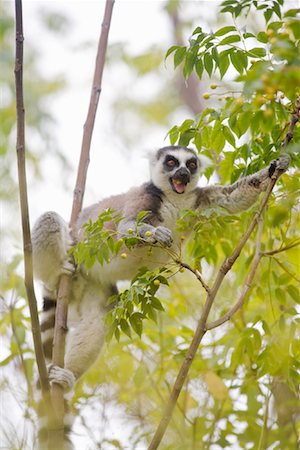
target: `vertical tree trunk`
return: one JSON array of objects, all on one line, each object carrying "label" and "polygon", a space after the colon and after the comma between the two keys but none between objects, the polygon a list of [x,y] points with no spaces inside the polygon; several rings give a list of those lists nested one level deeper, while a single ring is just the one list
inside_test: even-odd
[{"label": "vertical tree trunk", "polygon": [[[110,25],[111,21],[114,0],[106,0],[104,16],[98,46],[92,89],[87,117],[84,127],[80,158],[77,175],[76,185],[74,190],[73,203],[70,224],[71,233],[73,233],[77,218],[82,206],[85,188],[89,159],[90,147],[99,98],[101,91],[101,86]],[[61,277],[58,294],[56,311],[53,347],[53,364],[64,367],[64,357],[65,339],[67,328],[67,315],[68,303],[71,287],[71,276],[64,274]],[[49,442],[50,448],[62,449],[64,437],[64,403],[63,390],[59,385],[54,384],[52,390],[53,403],[57,418],[56,422],[49,435]]]}]

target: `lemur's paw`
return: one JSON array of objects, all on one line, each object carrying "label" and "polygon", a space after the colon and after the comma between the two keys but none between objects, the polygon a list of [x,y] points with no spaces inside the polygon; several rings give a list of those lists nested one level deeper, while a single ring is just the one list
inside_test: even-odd
[{"label": "lemur's paw", "polygon": [[279,170],[281,173],[286,171],[288,169],[290,162],[290,156],[286,153],[285,153],[281,155],[276,160],[272,161],[269,167],[269,175],[270,177],[274,174],[275,170]]},{"label": "lemur's paw", "polygon": [[155,230],[154,229],[153,236],[156,242],[158,242],[163,245],[169,247],[172,245],[173,240],[171,231],[167,228],[162,226],[158,226]]},{"label": "lemur's paw", "polygon": [[61,269],[61,273],[66,275],[71,276],[76,272],[76,266],[74,262],[71,260],[69,259],[64,262],[62,267]]},{"label": "lemur's paw", "polygon": [[72,390],[75,384],[76,380],[74,374],[70,370],[63,368],[60,367],[53,364],[50,364],[47,366],[49,382],[52,384],[53,383],[59,384],[65,391],[69,391]]}]

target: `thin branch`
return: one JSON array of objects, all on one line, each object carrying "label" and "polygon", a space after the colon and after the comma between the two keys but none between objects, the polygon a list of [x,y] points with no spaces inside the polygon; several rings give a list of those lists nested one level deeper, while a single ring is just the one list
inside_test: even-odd
[{"label": "thin branch", "polygon": [[289,128],[284,141],[283,145],[283,149],[286,148],[292,139],[293,138],[293,134],[296,123],[299,121],[300,117],[300,95],[296,100],[293,114],[290,121]]},{"label": "thin branch", "polygon": [[[220,268],[213,286],[209,289],[205,303],[192,341],[181,366],[168,401],[164,410],[162,418],[157,428],[153,438],[147,450],[156,450],[158,447],[165,433],[169,423],[178,398],[187,376],[191,365],[194,359],[201,341],[207,330],[207,320],[215,298],[226,275],[237,259],[256,226],[268,202],[270,196],[277,180],[283,171],[276,169],[270,180],[269,184],[255,216],[230,257],[225,259]],[[288,134],[281,149],[284,150],[292,138],[295,125],[299,119],[300,103],[300,96],[296,103],[294,113],[291,119]]]},{"label": "thin branch", "polygon": [[[104,15],[98,46],[93,82],[87,118],[84,127],[80,158],[77,175],[76,185],[74,191],[72,210],[70,222],[70,228],[72,235],[77,218],[82,207],[89,161],[89,154],[95,120],[99,98],[101,91],[102,78],[108,39],[108,35],[110,26],[114,0],[106,0]],[[71,285],[71,275],[62,274],[58,292],[55,321],[55,327],[53,345],[53,364],[64,367],[64,359],[65,337],[67,329],[67,320],[68,300],[70,295]],[[55,410],[59,415],[55,428],[50,434],[50,445],[54,448],[61,448],[63,440],[63,429],[64,405],[63,390],[59,385],[53,384],[52,393]]]},{"label": "thin branch", "polygon": [[25,114],[23,88],[23,43],[24,39],[23,32],[22,0],[15,0],[16,34],[15,76],[16,96],[17,134],[17,140],[16,145],[18,168],[19,191],[21,214],[22,224],[23,242],[25,278],[25,284],[30,313],[32,334],[37,365],[42,392],[43,400],[48,407],[49,414],[53,413],[50,398],[50,391],[46,366],[42,344],[36,297],[35,294],[33,280],[32,249],[29,216],[25,154]]},{"label": "thin branch", "polygon": [[262,252],[262,256],[273,256],[282,252],[284,252],[293,248],[300,245],[300,239],[297,239],[296,241],[278,249],[277,249],[270,251]]},{"label": "thin branch", "polygon": [[210,289],[203,279],[201,273],[196,269],[194,269],[189,265],[185,263],[178,259],[177,258],[174,262],[180,266],[188,270],[193,273],[207,293],[209,293]]},{"label": "thin branch", "polygon": [[249,291],[257,269],[262,257],[261,248],[261,244],[263,224],[262,220],[259,220],[258,227],[258,234],[255,254],[251,269],[246,280],[244,287],[240,296],[238,300],[234,306],[225,314],[219,319],[209,323],[207,323],[206,328],[208,330],[215,328],[230,320],[235,313],[243,306],[245,299]]}]

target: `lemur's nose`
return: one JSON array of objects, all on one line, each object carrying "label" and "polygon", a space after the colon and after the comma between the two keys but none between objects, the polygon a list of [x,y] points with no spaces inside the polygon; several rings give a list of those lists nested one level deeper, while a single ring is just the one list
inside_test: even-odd
[{"label": "lemur's nose", "polygon": [[186,184],[190,182],[190,173],[187,168],[183,167],[182,167],[178,169],[173,176],[173,179],[177,179],[181,181],[182,183]]}]

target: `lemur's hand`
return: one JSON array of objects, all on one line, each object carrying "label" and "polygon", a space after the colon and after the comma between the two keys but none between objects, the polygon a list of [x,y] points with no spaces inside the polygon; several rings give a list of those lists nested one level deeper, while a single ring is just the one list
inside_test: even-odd
[{"label": "lemur's hand", "polygon": [[172,244],[173,240],[171,231],[167,228],[162,226],[154,227],[150,225],[146,224],[141,227],[140,228],[138,233],[140,237],[141,237],[148,242],[151,243],[156,244],[154,243],[159,243],[169,248]]},{"label": "lemur's hand", "polygon": [[281,155],[276,160],[272,161],[269,167],[269,175],[271,178],[274,173],[276,169],[277,170],[281,173],[285,172],[288,168],[290,163],[290,156],[286,153],[285,153]]},{"label": "lemur's hand", "polygon": [[65,391],[69,391],[72,390],[75,384],[75,378],[74,374],[70,370],[62,368],[53,364],[50,364],[47,366],[49,382],[52,384],[53,383],[59,384]]}]

